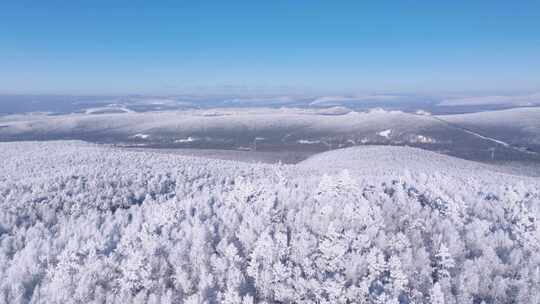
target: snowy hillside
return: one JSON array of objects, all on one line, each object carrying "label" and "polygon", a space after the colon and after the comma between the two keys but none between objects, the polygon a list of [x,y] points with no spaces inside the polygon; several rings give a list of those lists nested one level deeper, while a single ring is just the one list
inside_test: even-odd
[{"label": "snowy hillside", "polygon": [[529,170],[520,169],[518,165],[510,166],[491,165],[447,156],[442,154],[411,147],[395,146],[362,146],[336,150],[317,154],[300,163],[301,166],[314,167],[327,171],[337,171],[346,169],[359,175],[378,176],[376,177],[400,176],[404,174],[440,174],[455,180],[461,180],[465,182],[472,176],[479,178],[483,181],[497,186],[499,179],[518,181],[531,174]]},{"label": "snowy hillside", "polygon": [[[53,116],[42,115],[40,120],[36,115],[29,115],[29,119],[25,121],[19,118],[11,122],[8,117],[1,120],[0,139],[14,140],[22,138],[37,139],[45,136],[52,138],[84,138],[113,136],[126,140],[140,134],[149,135],[143,139],[152,140],[169,140],[173,142],[191,137],[195,140],[203,140],[208,137],[234,137],[240,133],[249,140],[253,140],[255,136],[266,137],[278,134],[282,140],[287,135],[292,140],[309,139],[314,136],[348,135],[357,134],[376,138],[381,130],[394,129],[411,136],[418,135],[414,133],[442,123],[424,116],[418,116],[397,111],[378,110],[367,112],[353,112],[335,108],[326,110],[278,109],[223,109],[164,112],[109,114],[92,115],[76,114]],[[350,136],[351,141],[358,139]],[[307,138],[297,137],[302,135]]]},{"label": "snowy hillside", "polygon": [[[342,107],[321,109],[294,109],[290,108],[274,109],[263,108],[188,110],[138,113],[128,112],[113,114],[101,111],[83,114],[49,115],[36,113],[31,115],[12,115],[0,117],[0,141],[41,140],[67,140],[77,139],[91,142],[108,143],[133,147],[187,148],[271,151],[295,151],[315,153],[332,149],[362,145],[409,145],[473,160],[489,160],[540,161],[540,154],[525,150],[538,142],[538,127],[534,119],[540,120],[540,112],[531,109],[521,117],[527,117],[513,127],[499,132],[495,125],[481,131],[489,136],[475,133],[465,127],[478,121],[474,116],[466,116],[463,121],[455,121],[459,116],[440,116],[420,115],[396,111],[387,111],[380,109],[358,112]],[[521,138],[519,147],[513,147],[514,141],[506,143],[499,139],[499,134],[504,138]],[[504,114],[505,119],[514,119],[512,114]]]},{"label": "snowy hillside", "polygon": [[492,136],[509,143],[521,144],[523,145],[532,144],[540,146],[540,107],[532,107],[530,108],[518,108],[506,110],[484,112],[455,115],[445,115],[437,116],[442,119],[451,123],[456,124],[481,133],[488,136]]},{"label": "snowy hillside", "polygon": [[538,179],[498,172],[490,167],[410,148],[374,148],[340,150],[316,156],[297,165],[263,165],[144,152],[132,152],[79,142],[0,143],[0,288],[0,303],[459,303],[538,303],[540,299],[540,183]]}]

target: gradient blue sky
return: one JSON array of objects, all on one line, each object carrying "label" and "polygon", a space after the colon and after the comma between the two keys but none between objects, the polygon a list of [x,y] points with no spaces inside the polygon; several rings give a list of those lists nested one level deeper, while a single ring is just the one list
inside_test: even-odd
[{"label": "gradient blue sky", "polygon": [[253,92],[316,91],[341,92],[383,91],[420,92],[451,91],[515,91],[540,89],[540,1],[397,1],[98,1],[7,1],[0,1],[0,93],[76,93],[95,94],[213,92],[248,91]]}]

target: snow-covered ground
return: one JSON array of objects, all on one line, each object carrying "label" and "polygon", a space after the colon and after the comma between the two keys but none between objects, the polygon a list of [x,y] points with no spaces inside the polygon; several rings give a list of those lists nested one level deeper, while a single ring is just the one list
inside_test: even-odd
[{"label": "snow-covered ground", "polygon": [[382,131],[378,133],[378,135],[384,137],[388,139],[389,137],[390,139],[390,133],[391,135],[392,131],[391,129],[387,129],[387,130]]},{"label": "snow-covered ground", "polygon": [[[336,150],[314,155],[303,161],[298,165],[310,167],[316,167],[327,172],[334,170],[340,170],[347,169],[360,175],[367,175],[375,178],[391,176],[395,177],[407,174],[437,174],[447,177],[451,177],[454,181],[460,180],[466,183],[471,176],[482,179],[482,184],[501,185],[500,180],[509,181],[523,181],[525,176],[531,176],[530,171],[523,168],[521,173],[519,164],[505,165],[488,164],[456,158],[417,148],[394,146],[362,146]],[[540,181],[532,178],[531,182],[536,183]]]},{"label": "snow-covered ground", "polygon": [[[51,140],[74,139],[125,145],[170,148],[242,149],[269,151],[321,151],[364,143],[404,143],[429,145],[435,143],[451,143],[456,137],[459,142],[461,136],[443,132],[448,128],[445,123],[431,118],[397,111],[387,111],[379,109],[366,112],[357,112],[342,108],[308,110],[304,109],[212,109],[211,113],[205,110],[174,111],[91,115],[85,114],[76,114],[49,116],[45,115],[33,115],[26,120],[20,116],[12,120],[8,117],[0,121],[0,141],[23,140]],[[437,140],[420,141],[423,138],[429,138],[437,136]],[[465,140],[474,136],[464,136]]]},{"label": "snow-covered ground", "polygon": [[454,115],[441,115],[437,117],[443,120],[466,128],[473,131],[500,141],[506,143],[512,143],[523,144],[532,143],[540,146],[540,107],[531,107],[529,108],[518,108],[506,110],[473,113]]},{"label": "snow-covered ground", "polygon": [[73,141],[0,143],[0,303],[388,303],[492,303],[538,303],[540,299],[540,179],[506,172],[502,169],[407,147],[364,147],[339,150],[317,155],[296,165],[251,164],[233,161],[216,160],[145,151],[132,151]]},{"label": "snow-covered ground", "polygon": [[183,134],[187,137],[196,134],[215,132],[222,130],[229,132],[252,132],[257,133],[274,132],[284,130],[296,131],[301,130],[307,133],[346,134],[357,132],[370,133],[374,136],[382,130],[392,127],[400,130],[413,132],[423,128],[442,124],[429,118],[396,111],[380,111],[360,112],[345,111],[326,113],[321,113],[317,110],[293,109],[215,109],[213,115],[206,115],[206,111],[201,110],[170,112],[131,113],[94,115],[76,114],[53,116],[42,115],[40,120],[35,116],[30,120],[26,121],[19,119],[14,121],[2,120],[4,127],[0,131],[0,138],[31,137],[35,135],[46,134],[51,137],[73,136],[74,133],[82,136],[100,133],[129,137],[135,134]]},{"label": "snow-covered ground", "polygon": [[540,161],[540,141],[540,110],[533,108],[460,115],[433,116],[385,110],[378,108],[360,112],[341,107],[327,109],[269,108],[234,108],[134,113],[123,113],[48,115],[44,113],[36,113],[29,115],[15,115],[0,117],[0,141],[27,140],[60,140],[73,139],[140,147],[219,149],[263,151],[303,151],[320,152],[330,149],[373,144],[398,145],[411,145],[468,159],[483,160],[517,160]]}]

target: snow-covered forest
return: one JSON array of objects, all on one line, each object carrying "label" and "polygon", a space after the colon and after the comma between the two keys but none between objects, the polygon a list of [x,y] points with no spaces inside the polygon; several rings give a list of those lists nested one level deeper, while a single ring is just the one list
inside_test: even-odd
[{"label": "snow-covered forest", "polygon": [[491,167],[411,148],[387,149],[354,148],[326,153],[296,165],[253,164],[144,152],[134,152],[79,142],[19,142],[0,145],[0,303],[358,303],[540,303],[540,182],[538,178],[509,174]]}]

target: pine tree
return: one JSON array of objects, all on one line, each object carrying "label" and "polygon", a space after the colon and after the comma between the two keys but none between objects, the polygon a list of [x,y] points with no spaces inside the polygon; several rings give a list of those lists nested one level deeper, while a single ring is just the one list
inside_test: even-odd
[{"label": "pine tree", "polygon": [[436,262],[436,279],[439,280],[450,277],[450,270],[455,267],[455,262],[445,244],[441,242],[439,249],[435,256]]},{"label": "pine tree", "polygon": [[431,289],[430,292],[430,300],[431,304],[445,304],[444,294],[443,293],[440,285],[438,284],[440,283],[435,283]]},{"label": "pine tree", "polygon": [[393,296],[397,297],[405,290],[408,283],[408,279],[406,275],[403,271],[400,259],[396,256],[392,256],[389,260],[388,266],[390,274],[390,281],[392,285],[392,292]]}]

